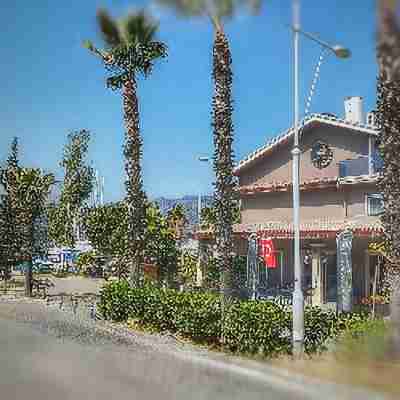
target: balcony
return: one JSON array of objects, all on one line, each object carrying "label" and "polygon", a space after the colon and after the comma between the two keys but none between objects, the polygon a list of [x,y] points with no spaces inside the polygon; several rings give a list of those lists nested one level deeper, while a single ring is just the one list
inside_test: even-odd
[{"label": "balcony", "polygon": [[[339,162],[339,177],[341,178],[354,176],[369,175],[369,158],[366,154],[366,156],[361,156],[355,159],[345,160]],[[383,167],[383,160],[380,155],[376,150],[372,156],[371,162],[372,164],[372,173],[375,174],[379,173]]]}]

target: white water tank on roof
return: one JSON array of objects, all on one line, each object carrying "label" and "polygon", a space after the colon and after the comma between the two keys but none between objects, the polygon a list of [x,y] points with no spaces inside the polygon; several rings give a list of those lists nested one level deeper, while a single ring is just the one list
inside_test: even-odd
[{"label": "white water tank on roof", "polygon": [[345,110],[345,120],[352,123],[363,123],[363,101],[362,97],[357,96],[354,96],[350,97],[346,97],[344,102]]}]

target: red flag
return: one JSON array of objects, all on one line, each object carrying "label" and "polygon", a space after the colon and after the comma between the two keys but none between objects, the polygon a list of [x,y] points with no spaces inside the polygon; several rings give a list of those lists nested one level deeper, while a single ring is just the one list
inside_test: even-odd
[{"label": "red flag", "polygon": [[267,268],[277,268],[277,260],[275,248],[273,243],[272,238],[261,238],[260,241],[259,245],[260,251],[260,255],[264,260],[264,262]]}]

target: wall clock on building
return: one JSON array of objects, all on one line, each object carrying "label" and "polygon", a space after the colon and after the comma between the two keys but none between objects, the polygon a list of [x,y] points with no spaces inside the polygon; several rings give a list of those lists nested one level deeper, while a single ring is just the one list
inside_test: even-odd
[{"label": "wall clock on building", "polygon": [[312,163],[316,168],[321,169],[325,168],[329,166],[333,159],[333,152],[329,146],[326,143],[319,141],[312,146],[311,153],[311,159]]}]

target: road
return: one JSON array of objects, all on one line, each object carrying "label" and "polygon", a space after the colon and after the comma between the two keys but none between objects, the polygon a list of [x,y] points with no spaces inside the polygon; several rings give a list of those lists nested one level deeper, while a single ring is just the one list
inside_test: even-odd
[{"label": "road", "polygon": [[94,326],[79,327],[80,322],[56,309],[50,310],[39,304],[5,304],[0,302],[0,398],[7,400],[35,400],[54,399],[61,400],[144,399],[180,400],[215,399],[277,400],[302,399],[380,399],[384,398],[328,384],[311,383],[287,374],[278,374],[271,368],[254,362],[235,359],[222,355],[212,355],[207,352],[181,348],[149,337],[137,335],[128,340],[115,339],[113,335],[100,334]]}]

